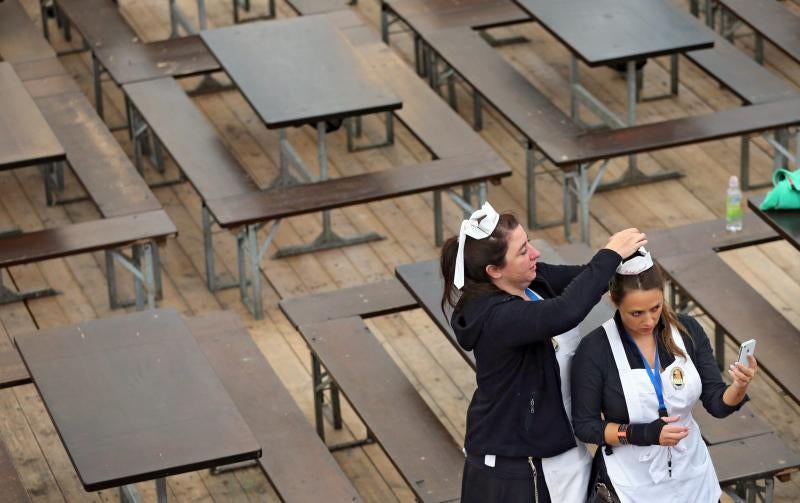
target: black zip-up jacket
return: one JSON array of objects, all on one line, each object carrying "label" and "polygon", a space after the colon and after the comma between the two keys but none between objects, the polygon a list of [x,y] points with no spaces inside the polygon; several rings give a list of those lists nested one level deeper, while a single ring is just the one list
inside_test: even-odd
[{"label": "black zip-up jacket", "polygon": [[550,457],[563,453],[576,445],[569,420],[563,406],[559,369],[551,339],[577,326],[601,298],[621,259],[617,253],[603,248],[584,266],[558,266],[538,263],[536,279],[529,286],[544,298],[540,301],[528,302],[517,296],[500,292],[472,299],[459,311],[452,315],[451,324],[461,346],[475,353],[477,387],[468,409],[465,448],[470,455],[495,455],[513,457]]}]

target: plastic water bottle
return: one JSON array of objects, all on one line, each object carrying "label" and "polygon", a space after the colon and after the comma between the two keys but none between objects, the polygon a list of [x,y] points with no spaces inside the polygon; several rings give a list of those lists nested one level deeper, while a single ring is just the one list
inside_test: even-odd
[{"label": "plastic water bottle", "polygon": [[738,177],[734,175],[730,177],[727,190],[726,207],[726,230],[730,232],[737,232],[742,230],[743,222],[742,195],[739,184]]}]

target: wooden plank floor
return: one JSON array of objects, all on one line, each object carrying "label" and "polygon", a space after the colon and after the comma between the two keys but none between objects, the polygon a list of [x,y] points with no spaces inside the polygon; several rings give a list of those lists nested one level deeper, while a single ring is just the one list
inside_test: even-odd
[{"label": "wooden plank floor", "polygon": [[[281,260],[265,259],[261,268],[269,284],[264,293],[266,319],[256,322],[246,312],[235,289],[212,294],[205,289],[199,199],[188,184],[158,189],[155,193],[181,233],[162,250],[164,303],[189,316],[220,308],[236,310],[246,322],[252,336],[310,420],[313,416],[308,350],[276,306],[279,298],[351,286],[392,276],[394,265],[438,256],[433,240],[431,195],[407,197],[333,212],[333,222],[339,232],[377,231],[388,238],[379,242]],[[728,175],[738,173],[739,141],[733,140],[665,151],[640,157],[644,171],[678,168],[688,175],[680,180],[598,194],[592,201],[592,245],[601,247],[610,233],[628,225],[650,230],[722,216]],[[370,327],[454,437],[461,442],[465,428],[465,411],[475,386],[473,373],[420,310],[370,320]],[[37,502],[119,501],[115,490],[85,494],[33,385],[0,391],[0,439],[7,445],[31,499]],[[64,292],[60,296],[0,307],[0,329],[9,335],[109,315],[102,254],[94,254],[3,270],[4,280],[20,289],[53,286]],[[259,183],[266,183],[277,171],[277,135],[265,129],[238,92],[230,91],[194,98],[241,162]],[[723,258],[795,324],[800,327],[800,254],[782,242],[725,253]],[[49,208],[45,205],[41,180],[35,168],[0,173],[0,229],[14,225],[30,230],[99,216],[90,202]],[[524,34],[532,42],[500,49],[504,55],[564,110],[568,105],[568,53],[551,37],[534,25],[495,30],[495,35]],[[218,475],[199,472],[168,478],[170,501],[278,501],[276,493],[256,467]],[[639,105],[639,121],[646,122],[739,106],[737,100],[682,58],[680,97]],[[411,493],[379,448],[373,445],[334,454],[367,502],[414,501]],[[485,114],[483,135],[515,170],[515,177],[489,192],[494,207],[524,215],[523,152],[518,134],[490,108]],[[342,131],[330,136],[329,147],[332,174],[349,175],[428,158],[427,152],[399,125],[395,147],[347,155]],[[800,408],[786,399],[764,376],[751,386],[752,405],[795,450],[800,450]],[[162,0],[122,0],[121,10],[143,40],[161,40],[169,34],[168,3]],[[582,70],[583,84],[618,112],[623,110],[626,92],[622,78],[609,69]],[[286,220],[275,238],[278,247],[310,241],[321,228],[318,215]],[[766,67],[800,88],[800,68],[767,43]],[[559,215],[561,190],[555,177],[543,177],[538,198],[545,218]],[[233,236],[222,230],[215,235],[219,271],[229,273],[237,268]],[[92,76],[87,55],[63,56],[62,61],[89,97]],[[646,93],[659,93],[668,83],[667,60],[657,59],[646,66]],[[350,408],[345,406],[343,431],[330,430],[329,441],[338,442],[364,436],[364,428]],[[316,158],[313,130],[302,128],[290,131],[290,140],[312,165]],[[112,83],[104,84],[107,120],[114,125],[122,122],[122,96]],[[772,169],[765,142],[758,140],[752,150],[753,179],[765,179]],[[231,2],[215,0],[207,2],[210,27],[231,24]],[[776,486],[776,502],[800,501],[800,476]],[[379,17],[377,1],[362,0],[356,9],[375,26]],[[455,205],[445,202],[447,232],[456,233],[461,216]],[[411,37],[398,34],[392,44],[407,60],[411,52]],[[471,103],[466,88],[458,86],[461,113],[470,121]],[[564,240],[558,227],[533,234],[556,244]],[[365,133],[377,140],[383,131],[379,120],[365,120]],[[138,484],[145,501],[155,500],[153,484]],[[29,15],[39,23],[37,1],[23,0]],[[752,52],[753,38],[743,33],[736,44]],[[74,177],[68,176],[68,194],[81,192]],[[180,0],[179,4],[194,18],[194,1]],[[289,7],[279,0],[279,16],[293,16]],[[625,165],[615,160],[609,177],[620,173]],[[116,136],[130,155],[131,146],[122,132]],[[55,44],[60,50],[71,46],[56,35]],[[735,348],[729,343],[727,359],[732,361]],[[798,4],[783,2],[799,15]],[[263,9],[266,2],[254,2],[254,9]],[[152,169],[147,178],[158,180]]]}]

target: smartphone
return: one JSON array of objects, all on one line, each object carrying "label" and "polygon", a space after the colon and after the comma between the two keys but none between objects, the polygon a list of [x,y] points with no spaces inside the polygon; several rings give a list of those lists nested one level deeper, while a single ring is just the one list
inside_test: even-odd
[{"label": "smartphone", "polygon": [[754,355],[756,346],[756,339],[751,339],[741,344],[739,352],[738,361],[744,365],[744,366],[749,368],[749,364],[748,355]]}]

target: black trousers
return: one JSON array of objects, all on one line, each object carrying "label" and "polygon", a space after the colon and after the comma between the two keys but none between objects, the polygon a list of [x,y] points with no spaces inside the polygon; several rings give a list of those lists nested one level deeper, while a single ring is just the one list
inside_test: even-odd
[{"label": "black trousers", "polygon": [[[529,478],[500,478],[492,468],[465,460],[462,482],[461,503],[536,503],[536,494],[532,470]],[[534,463],[537,469],[538,503],[552,503],[546,484],[540,461],[536,459]]]}]

